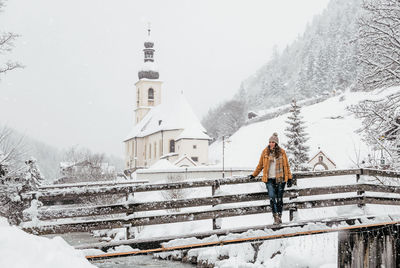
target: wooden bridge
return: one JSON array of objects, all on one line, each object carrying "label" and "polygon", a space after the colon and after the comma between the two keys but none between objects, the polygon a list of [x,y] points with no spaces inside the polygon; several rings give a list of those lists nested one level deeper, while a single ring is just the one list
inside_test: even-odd
[{"label": "wooden bridge", "polygon": [[[238,177],[214,180],[202,180],[157,184],[139,184],[131,182],[110,185],[100,184],[95,186],[79,187],[72,186],[64,187],[48,187],[32,192],[23,194],[24,199],[36,204],[33,200],[38,201],[44,205],[36,208],[37,212],[32,219],[25,215],[25,222],[21,225],[26,231],[37,234],[51,234],[77,232],[85,232],[102,229],[127,228],[127,240],[116,243],[104,243],[82,246],[103,249],[123,244],[131,245],[143,249],[156,248],[163,242],[175,239],[178,237],[167,237],[155,239],[141,240],[133,239],[130,227],[193,221],[209,219],[213,221],[213,230],[200,234],[191,234],[187,236],[205,237],[215,234],[220,235],[228,233],[243,232],[249,229],[265,228],[275,231],[289,227],[304,226],[313,222],[324,222],[326,227],[320,230],[335,230],[332,226],[340,224],[354,225],[355,230],[370,228],[373,232],[373,226],[366,226],[361,218],[350,218],[317,220],[300,223],[296,222],[284,224],[280,226],[253,226],[231,230],[218,230],[217,219],[231,217],[272,212],[270,206],[256,201],[269,200],[266,191],[238,194],[225,195],[218,194],[218,189],[224,185],[236,185],[261,182],[258,180],[251,180],[246,177]],[[364,176],[379,178],[400,178],[400,173],[396,172],[368,169],[348,169],[331,171],[295,173],[294,177],[296,181],[325,177],[352,176],[353,180],[349,184],[332,186],[300,188],[294,187],[285,191],[285,197],[290,199],[284,203],[284,210],[289,212],[291,221],[298,210],[348,205],[357,205],[361,208],[368,204],[391,205],[400,206],[400,196],[387,194],[400,194],[400,187],[366,182],[359,179]],[[191,198],[146,202],[138,202],[137,193],[144,193],[179,189],[200,188],[209,187],[210,196],[198,198]],[[340,235],[342,245],[354,240],[354,236],[348,236]],[[383,226],[398,226],[399,222],[387,220]],[[189,208],[202,207],[196,211],[182,212],[178,210]],[[136,213],[154,211],[152,216],[140,215]],[[329,196],[329,194],[341,194],[346,193],[346,197]],[[397,250],[396,239],[391,242]],[[286,237],[281,235],[273,237],[276,239]],[[359,248],[353,252],[363,252]],[[370,245],[363,245],[364,250]],[[310,232],[301,235],[314,234]],[[337,229],[343,233],[347,232]],[[227,204],[231,206],[223,207]]]}]

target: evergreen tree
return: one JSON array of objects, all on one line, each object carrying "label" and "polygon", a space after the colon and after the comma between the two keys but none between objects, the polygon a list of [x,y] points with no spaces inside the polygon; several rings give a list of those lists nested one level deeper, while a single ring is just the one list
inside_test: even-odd
[{"label": "evergreen tree", "polygon": [[293,100],[291,104],[290,114],[287,121],[285,121],[288,125],[285,129],[285,135],[288,139],[287,144],[284,145],[287,151],[289,160],[291,167],[294,171],[298,171],[307,170],[306,164],[309,159],[308,153],[310,148],[306,144],[309,138],[307,137],[308,135],[305,131],[304,121],[301,120],[300,109],[301,107],[296,105],[296,100]]}]

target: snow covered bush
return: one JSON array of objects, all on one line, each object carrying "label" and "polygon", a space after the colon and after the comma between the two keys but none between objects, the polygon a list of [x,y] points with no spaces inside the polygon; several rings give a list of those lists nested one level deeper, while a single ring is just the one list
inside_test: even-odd
[{"label": "snow covered bush", "polygon": [[378,167],[397,169],[399,169],[400,151],[400,92],[396,92],[382,99],[374,100],[365,100],[356,105],[353,105],[348,108],[358,118],[362,120],[362,127],[358,131],[362,133],[365,141],[370,145],[373,151],[381,151],[381,160],[385,161],[384,165],[379,165]]}]

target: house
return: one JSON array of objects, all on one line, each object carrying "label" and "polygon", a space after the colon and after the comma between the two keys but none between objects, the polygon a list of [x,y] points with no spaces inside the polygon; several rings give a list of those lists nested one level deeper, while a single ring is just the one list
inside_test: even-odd
[{"label": "house", "polygon": [[319,149],[319,151],[309,160],[308,165],[311,166],[312,170],[315,171],[327,170],[336,169],[336,165],[323,151]]},{"label": "house", "polygon": [[86,159],[81,161],[75,162],[61,162],[59,166],[61,178],[60,178],[54,182],[55,184],[68,183],[84,182],[95,181],[103,181],[115,179],[116,174],[115,171],[115,167],[107,163],[93,162]]},{"label": "house", "polygon": [[204,165],[208,164],[208,147],[210,138],[191,108],[182,93],[175,95],[170,91],[162,98],[163,93],[162,88],[163,83],[159,78],[159,73],[154,62],[154,42],[149,39],[144,44],[144,66],[138,73],[139,81],[136,82],[136,94],[135,123],[130,132],[124,141],[125,145],[125,164],[126,170],[133,171],[140,168],[147,168],[161,159],[165,159],[180,166],[189,166]]}]

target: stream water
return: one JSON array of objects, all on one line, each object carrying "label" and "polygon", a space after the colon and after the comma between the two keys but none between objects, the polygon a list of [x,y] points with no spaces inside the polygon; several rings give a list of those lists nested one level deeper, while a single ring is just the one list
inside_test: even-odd
[{"label": "stream water", "polygon": [[[163,260],[153,259],[151,255],[142,255],[138,256],[115,258],[90,262],[94,265],[100,268],[136,268],[141,267],[154,268],[158,267],[173,268],[192,268],[197,266],[190,264],[184,264],[180,262],[174,261],[167,261]],[[68,244],[72,245],[76,245],[99,242],[98,239],[92,236],[88,233],[68,233],[70,234],[57,235],[62,237]],[[50,238],[56,235],[46,235]]]},{"label": "stream water", "polygon": [[137,268],[141,267],[154,268],[158,267],[159,268],[163,267],[168,268],[192,268],[197,266],[190,264],[184,264],[179,262],[173,261],[167,261],[154,259],[150,256],[144,255],[146,256],[137,256],[117,258],[92,262],[92,264],[100,268]]}]

